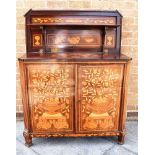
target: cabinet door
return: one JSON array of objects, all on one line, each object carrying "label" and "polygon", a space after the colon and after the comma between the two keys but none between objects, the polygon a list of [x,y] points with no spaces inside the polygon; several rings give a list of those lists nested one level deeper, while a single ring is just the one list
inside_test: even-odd
[{"label": "cabinet door", "polygon": [[28,66],[27,64],[28,82],[29,103],[31,119],[31,124],[32,132],[69,132],[73,131],[73,111],[74,85],[74,81],[73,70],[74,66],[70,65],[47,64],[46,64],[29,64]]},{"label": "cabinet door", "polygon": [[121,91],[123,76],[123,65],[121,64],[104,64],[102,65],[82,65],[78,66],[78,74],[77,78],[78,82],[78,101],[76,105],[77,107],[77,128],[78,132],[85,132],[92,131],[96,132],[101,131],[113,131],[118,129],[119,113],[120,105]]}]

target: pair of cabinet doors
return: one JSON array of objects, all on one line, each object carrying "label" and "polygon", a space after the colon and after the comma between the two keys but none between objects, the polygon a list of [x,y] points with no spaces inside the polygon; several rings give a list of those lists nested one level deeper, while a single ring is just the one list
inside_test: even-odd
[{"label": "pair of cabinet doors", "polygon": [[122,64],[71,64],[51,63],[41,63],[31,64],[31,63],[26,65],[27,79],[28,100],[28,104],[30,115],[31,129],[33,133],[40,133],[44,132],[55,133],[85,133],[90,132],[113,131],[118,131],[121,98],[121,94],[123,77],[123,73],[124,65]]}]

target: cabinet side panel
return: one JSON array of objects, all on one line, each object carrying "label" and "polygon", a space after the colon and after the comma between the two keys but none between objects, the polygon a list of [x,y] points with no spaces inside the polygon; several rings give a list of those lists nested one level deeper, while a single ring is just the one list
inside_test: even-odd
[{"label": "cabinet side panel", "polygon": [[123,83],[122,92],[121,102],[120,113],[120,118],[119,129],[124,135],[125,133],[125,125],[126,115],[127,115],[126,111],[127,105],[126,107],[127,101],[128,85],[129,72],[130,66],[130,62],[128,62],[128,63],[123,66],[125,66],[124,69],[124,77],[123,81],[122,85]]},{"label": "cabinet side panel", "polygon": [[31,132],[30,121],[30,113],[28,101],[28,96],[27,85],[27,81],[26,68],[26,64],[25,66],[24,62],[19,62],[20,74],[20,78],[22,93],[22,102],[23,106],[24,118],[25,132]]},{"label": "cabinet side panel", "polygon": [[31,112],[31,123],[33,132],[68,132],[73,131],[73,110],[74,88],[74,84],[73,65],[50,64],[49,64],[29,64],[27,66],[28,78],[28,82],[29,100]]},{"label": "cabinet side panel", "polygon": [[121,95],[122,86],[123,72],[124,65],[122,64],[106,64],[102,65],[80,65],[78,68],[78,99],[79,97],[78,104],[78,116],[79,120],[78,125],[78,131],[81,132],[86,132],[93,131],[91,132],[104,131],[113,131],[118,130],[119,118],[119,114]]}]

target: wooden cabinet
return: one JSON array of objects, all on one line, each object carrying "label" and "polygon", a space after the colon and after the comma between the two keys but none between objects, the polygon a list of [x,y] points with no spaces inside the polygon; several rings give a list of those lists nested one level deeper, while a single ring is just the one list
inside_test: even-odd
[{"label": "wooden cabinet", "polygon": [[23,107],[25,128],[23,133],[26,141],[26,145],[31,146],[33,137],[66,137],[95,136],[118,136],[119,143],[124,144],[126,109],[126,104],[128,71],[131,58],[121,54],[121,39],[122,15],[117,11],[74,11],[30,10],[25,14],[26,40],[26,54],[19,58],[20,76],[22,89]]},{"label": "wooden cabinet", "polygon": [[127,71],[129,62],[91,62],[83,63],[79,62],[75,63],[70,62],[66,63],[62,62],[31,62],[32,61],[26,62],[20,61],[21,79],[23,91],[23,100],[26,128],[24,134],[27,144],[31,145],[32,141],[32,137],[41,137],[74,136],[120,136],[123,138],[118,142],[122,143],[124,135],[125,107],[125,100],[127,80]]}]

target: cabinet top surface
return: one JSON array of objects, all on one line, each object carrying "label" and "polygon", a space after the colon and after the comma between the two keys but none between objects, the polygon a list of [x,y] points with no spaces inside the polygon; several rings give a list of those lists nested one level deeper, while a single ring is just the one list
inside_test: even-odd
[{"label": "cabinet top surface", "polygon": [[73,62],[84,61],[84,62],[91,61],[130,61],[131,59],[131,58],[123,54],[104,54],[100,53],[102,54],[96,53],[83,53],[85,54],[78,52],[80,53],[62,53],[46,54],[48,53],[44,54],[38,54],[34,53],[26,54],[19,58],[17,59],[20,61],[69,61]]}]

